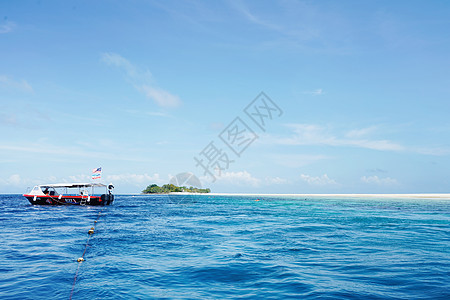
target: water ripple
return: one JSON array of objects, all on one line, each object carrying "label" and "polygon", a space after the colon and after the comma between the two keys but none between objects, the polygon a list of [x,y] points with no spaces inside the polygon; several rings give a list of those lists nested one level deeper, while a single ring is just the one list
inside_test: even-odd
[{"label": "water ripple", "polygon": [[[232,299],[450,299],[450,202],[445,200],[391,199],[299,198],[277,197],[256,197],[202,195],[185,197],[181,201],[165,196],[116,196],[116,203],[103,211],[89,244],[85,259],[81,266],[73,299]],[[0,195],[0,242],[0,299],[29,299],[68,298],[77,266],[76,260],[83,253],[88,230],[102,208],[92,207],[56,207],[32,206],[19,195]]]}]

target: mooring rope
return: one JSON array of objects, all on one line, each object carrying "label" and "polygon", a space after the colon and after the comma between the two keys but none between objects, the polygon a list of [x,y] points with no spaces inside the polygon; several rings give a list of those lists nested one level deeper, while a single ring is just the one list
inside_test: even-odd
[{"label": "mooring rope", "polygon": [[81,204],[81,202],[79,203],[75,203],[65,202],[59,201],[59,198],[57,197],[53,197],[49,194],[47,195],[45,196],[47,196],[51,199],[60,204],[65,205],[84,205],[86,204]]},{"label": "mooring rope", "polygon": [[85,248],[83,252],[82,256],[77,259],[78,264],[74,278],[70,295],[70,297],[69,299],[71,300],[73,295],[74,290],[77,280],[78,273],[82,262],[85,261],[84,257],[86,253],[89,243],[90,238],[91,238],[94,233],[95,229],[95,226],[99,219],[101,215],[101,212],[105,210],[105,208],[103,208],[98,214],[97,218],[94,222],[93,226],[88,230],[88,237],[86,243]]},{"label": "mooring rope", "polygon": [[55,198],[48,194],[47,196],[51,197],[49,198],[57,202],[58,203],[62,204],[63,205],[75,205],[75,203],[70,203],[59,201],[59,200],[56,196]]}]

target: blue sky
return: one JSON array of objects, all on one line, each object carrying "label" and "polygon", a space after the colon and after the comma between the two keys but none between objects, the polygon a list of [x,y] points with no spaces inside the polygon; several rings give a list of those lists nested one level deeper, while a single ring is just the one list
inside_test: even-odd
[{"label": "blue sky", "polygon": [[[103,181],[114,182],[118,193],[137,193],[150,183],[163,184],[180,172],[192,172],[214,192],[282,193],[401,193],[450,192],[450,3],[444,1],[87,1],[0,1],[0,193],[21,193],[29,186],[40,183],[88,181],[93,168],[103,167]],[[238,157],[222,138],[237,116],[257,136]],[[263,91],[281,111],[268,117],[263,131],[243,110]],[[215,177],[215,181],[195,162],[194,157],[201,158],[211,142],[220,158],[227,157],[229,164],[209,168]]]}]

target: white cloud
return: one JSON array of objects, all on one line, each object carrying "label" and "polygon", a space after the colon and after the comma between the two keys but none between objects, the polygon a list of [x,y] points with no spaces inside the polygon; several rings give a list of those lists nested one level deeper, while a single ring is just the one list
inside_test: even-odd
[{"label": "white cloud", "polygon": [[402,145],[396,143],[388,140],[371,140],[367,138],[354,138],[355,136],[368,133],[368,130],[358,132],[354,130],[341,137],[335,135],[330,133],[323,127],[312,124],[290,124],[288,125],[293,131],[293,136],[286,138],[277,138],[273,140],[274,143],[288,145],[314,145],[337,146],[348,146],[364,148],[383,151],[401,151],[405,149]]},{"label": "white cloud", "polygon": [[329,178],[327,174],[325,174],[321,176],[313,176],[302,174],[301,173],[300,178],[301,180],[306,182],[310,185],[322,186],[331,185],[337,185],[337,182],[333,179]]},{"label": "white cloud", "polygon": [[159,184],[167,183],[168,181],[161,178],[159,174],[156,173],[152,175],[148,175],[147,173],[143,174],[136,174],[127,173],[123,174],[117,174],[109,175],[105,176],[105,180],[109,182],[113,182],[116,184],[124,183],[137,185],[141,186],[143,184],[147,185],[150,184],[154,183]]},{"label": "white cloud", "polygon": [[15,27],[16,25],[15,23],[10,21],[6,21],[4,24],[0,24],[0,34],[3,34],[11,32]]},{"label": "white cloud", "polygon": [[[228,184],[238,186],[245,186],[260,187],[262,183],[269,185],[274,185],[287,184],[291,182],[287,179],[279,177],[267,177],[263,179],[257,178],[252,176],[249,172],[245,171],[239,171],[237,172],[223,172],[219,175],[216,175],[216,182],[222,184]],[[212,178],[209,176],[203,176],[199,178],[201,182],[212,183]]]},{"label": "white cloud", "polygon": [[[249,186],[257,187],[261,184],[261,180],[252,176],[249,172],[245,171],[240,171],[238,172],[223,172],[220,174],[222,175],[217,177],[217,182],[230,184],[242,186],[246,186],[251,185]],[[205,181],[209,182],[211,181],[209,178],[201,177],[201,182]]]},{"label": "white cloud", "polygon": [[368,184],[385,185],[394,185],[398,184],[397,180],[389,177],[381,178],[379,178],[379,177],[375,175],[373,176],[366,177],[366,176],[361,177],[361,181]]},{"label": "white cloud", "polygon": [[76,182],[74,183],[81,182],[90,182],[91,180],[91,176],[83,174],[79,174],[81,175],[75,175],[69,176],[69,180],[62,180],[65,182]]},{"label": "white cloud", "polygon": [[29,83],[25,80],[14,80],[9,77],[5,75],[0,75],[0,85],[5,87],[23,91],[26,92],[33,92],[33,89]]},{"label": "white cloud", "polygon": [[142,71],[125,58],[115,53],[101,53],[101,61],[109,65],[123,69],[126,75],[127,80],[129,80],[136,90],[144,94],[149,99],[155,102],[159,107],[176,107],[180,105],[181,101],[178,96],[174,95],[167,91],[156,86],[153,82],[152,75],[148,70]]}]

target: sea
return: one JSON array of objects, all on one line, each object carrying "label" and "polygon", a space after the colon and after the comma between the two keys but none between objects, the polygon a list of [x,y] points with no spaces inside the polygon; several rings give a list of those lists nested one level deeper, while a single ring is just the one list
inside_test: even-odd
[{"label": "sea", "polygon": [[[251,195],[206,195],[117,195],[113,205],[104,207],[76,206],[33,206],[20,195],[0,195],[0,299],[276,299],[450,299],[450,199],[378,197]],[[94,226],[94,234],[87,233]],[[76,262],[82,256],[84,261]]]}]

